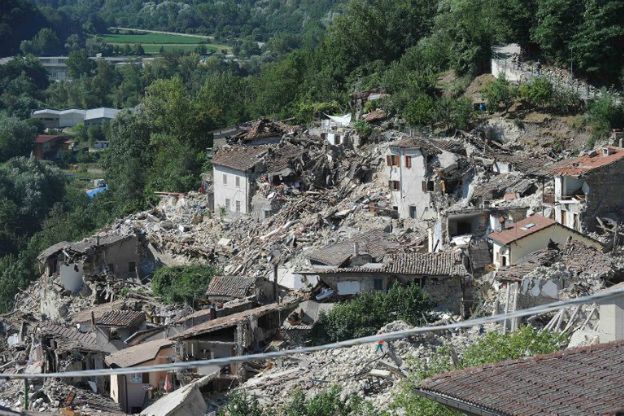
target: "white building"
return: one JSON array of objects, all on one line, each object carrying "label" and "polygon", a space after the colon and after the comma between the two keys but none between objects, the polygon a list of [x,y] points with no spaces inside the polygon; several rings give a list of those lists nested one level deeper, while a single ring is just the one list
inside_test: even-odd
[{"label": "white building", "polygon": [[493,241],[493,263],[497,268],[507,266],[515,265],[519,260],[532,253],[548,248],[552,243],[562,247],[570,240],[575,240],[599,250],[603,248],[600,243],[570,228],[565,227],[553,220],[540,215],[533,215],[505,229],[491,233],[488,237]]},{"label": "white building", "polygon": [[214,204],[215,214],[223,213],[227,215],[244,215],[251,212],[251,200],[255,192],[256,182],[259,172],[261,172],[262,156],[268,152],[268,147],[239,146],[235,147],[225,147],[218,149],[213,158]]},{"label": "white building", "polygon": [[443,194],[447,194],[451,191],[449,183],[438,177],[439,172],[434,174],[431,164],[434,158],[438,163],[440,170],[451,169],[456,166],[459,159],[458,155],[436,147],[431,140],[411,138],[405,138],[390,145],[385,153],[386,165],[385,171],[391,195],[391,200],[394,208],[399,214],[399,218],[411,218],[424,220],[437,218],[437,213],[434,202],[434,191]]},{"label": "white building", "polygon": [[352,117],[350,113],[346,115],[338,116],[327,116],[328,118],[321,121],[320,132],[320,136],[334,146],[342,145],[348,143],[351,132],[351,128],[350,128]]},{"label": "white building", "polygon": [[114,119],[120,111],[112,108],[101,107],[99,108],[84,110],[76,109],[60,110],[46,109],[34,111],[31,118],[41,120],[46,128],[58,129],[60,128],[73,127],[79,124],[83,123],[88,126],[89,125],[99,124]]}]

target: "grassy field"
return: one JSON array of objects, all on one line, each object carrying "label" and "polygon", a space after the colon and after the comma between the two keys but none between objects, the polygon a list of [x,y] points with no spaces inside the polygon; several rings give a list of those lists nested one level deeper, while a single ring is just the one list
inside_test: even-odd
[{"label": "grassy field", "polygon": [[207,36],[205,40],[199,37],[188,36],[172,34],[154,33],[120,33],[118,34],[109,34],[97,35],[102,38],[106,43],[119,46],[141,44],[146,54],[158,54],[162,48],[166,51],[170,51],[174,50],[187,52],[195,50],[196,47],[203,45],[209,50],[215,51],[224,49],[229,50],[230,46],[210,43]]}]

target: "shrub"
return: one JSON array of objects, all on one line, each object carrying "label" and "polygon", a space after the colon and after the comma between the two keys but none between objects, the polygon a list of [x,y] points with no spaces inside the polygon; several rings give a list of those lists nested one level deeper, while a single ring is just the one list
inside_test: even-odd
[{"label": "shrub", "polygon": [[328,314],[322,314],[312,333],[312,338],[314,342],[338,341],[375,334],[383,325],[396,320],[403,320],[412,325],[421,325],[433,307],[432,303],[424,292],[415,283],[408,286],[394,285],[387,293],[379,292],[369,292],[363,293],[353,300],[338,304]]},{"label": "shrub", "polygon": [[545,78],[540,77],[532,79],[529,83],[521,85],[519,89],[519,96],[532,107],[541,108],[548,106],[552,103],[554,95],[554,90],[552,84]]},{"label": "shrub", "polygon": [[624,126],[624,106],[616,101],[615,97],[609,94],[605,91],[602,91],[601,95],[595,100],[590,103],[587,114],[588,119],[593,131],[591,140],[595,141],[606,138],[610,133],[611,129]]},{"label": "shrub", "polygon": [[516,90],[504,77],[500,77],[487,85],[483,92],[488,108],[492,112],[502,107],[506,110],[510,107],[517,94]]},{"label": "shrub", "polygon": [[153,277],[151,284],[153,293],[163,298],[166,303],[185,303],[193,305],[194,301],[203,296],[212,278],[217,272],[212,266],[192,265],[190,266],[164,267],[156,271]]},{"label": "shrub", "polygon": [[356,132],[360,137],[364,139],[368,138],[371,134],[373,130],[371,126],[366,122],[361,120],[359,120],[354,123],[354,127]]}]

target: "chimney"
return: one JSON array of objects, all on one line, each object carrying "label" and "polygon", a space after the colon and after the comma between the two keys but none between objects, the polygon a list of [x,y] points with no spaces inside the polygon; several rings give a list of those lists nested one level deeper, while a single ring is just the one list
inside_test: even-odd
[{"label": "chimney", "polygon": [[94,314],[93,310],[92,312],[91,310],[91,322],[92,330],[94,330],[96,325]]},{"label": "chimney", "polygon": [[353,245],[353,255],[354,257],[359,255],[359,244],[358,242],[354,242]]}]

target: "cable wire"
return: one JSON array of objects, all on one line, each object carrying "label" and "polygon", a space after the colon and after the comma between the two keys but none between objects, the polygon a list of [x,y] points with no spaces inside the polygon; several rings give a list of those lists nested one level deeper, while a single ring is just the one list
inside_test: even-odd
[{"label": "cable wire", "polygon": [[446,331],[466,328],[518,318],[543,314],[571,306],[593,303],[617,297],[624,294],[624,288],[615,290],[603,291],[587,296],[555,302],[517,311],[442,325],[421,327],[352,339],[317,346],[305,347],[287,350],[205,360],[185,361],[163,364],[125,368],[104,369],[73,371],[49,373],[17,374],[1,374],[0,378],[15,379],[75,378],[114,375],[124,375],[179,370],[212,366],[222,366],[230,364],[279,358],[295,355],[312,353],[320,351],[337,349],[372,343],[379,341],[390,341],[406,338],[424,333]]}]

